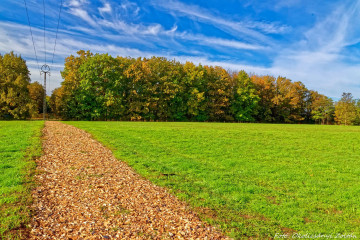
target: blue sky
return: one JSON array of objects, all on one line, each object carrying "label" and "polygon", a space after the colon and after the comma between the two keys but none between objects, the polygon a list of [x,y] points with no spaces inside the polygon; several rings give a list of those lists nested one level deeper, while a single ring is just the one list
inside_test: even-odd
[{"label": "blue sky", "polygon": [[[243,69],[250,73],[286,76],[294,81],[301,81],[309,88],[320,92],[334,98],[339,98],[343,92],[352,92],[355,98],[360,98],[360,0],[334,0],[330,1],[296,0],[278,0],[274,1],[252,0],[228,0],[224,1],[206,0],[191,1],[179,0],[150,0],[146,1],[114,0],[63,0],[63,5],[57,44],[48,92],[59,86],[62,80],[60,74],[66,57],[81,49],[102,53],[107,52],[114,56],[149,57],[154,56],[162,56],[183,62],[190,61],[207,65],[219,65],[235,71]],[[0,7],[0,54],[12,51],[20,54],[27,60],[33,82],[41,80],[36,61],[23,0],[2,0]],[[45,44],[46,48],[47,63],[51,63],[54,46],[60,0],[45,0],[46,22],[46,37],[44,45],[43,16],[43,0],[26,0],[40,67],[45,61]]]}]

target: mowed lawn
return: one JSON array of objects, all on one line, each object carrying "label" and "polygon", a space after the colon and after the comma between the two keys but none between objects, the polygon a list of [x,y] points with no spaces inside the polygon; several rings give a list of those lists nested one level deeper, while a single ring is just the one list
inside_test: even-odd
[{"label": "mowed lawn", "polygon": [[230,236],[238,238],[270,238],[278,234],[346,234],[360,234],[360,127],[306,125],[207,123],[103,122],[66,122],[89,132],[97,139],[112,149],[116,157],[127,162],[139,173],[156,184],[167,187],[183,200],[188,201],[201,216],[213,224],[218,225]]},{"label": "mowed lawn", "polygon": [[19,233],[10,232],[23,226],[29,219],[29,212],[28,205],[31,199],[30,185],[29,182],[30,180],[29,175],[34,167],[34,162],[32,158],[41,154],[41,140],[40,142],[41,129],[45,123],[39,121],[0,121],[0,239],[7,238],[13,239],[19,237]]}]

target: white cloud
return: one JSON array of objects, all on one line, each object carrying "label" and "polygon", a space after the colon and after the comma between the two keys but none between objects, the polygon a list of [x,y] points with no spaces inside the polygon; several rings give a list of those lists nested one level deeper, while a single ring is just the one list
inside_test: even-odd
[{"label": "white cloud", "polygon": [[124,12],[128,15],[132,17],[136,17],[139,13],[140,12],[140,8],[136,3],[125,0],[126,1],[122,1],[122,4],[121,2],[120,6]]},{"label": "white cloud", "polygon": [[64,5],[66,6],[79,8],[78,7],[84,6],[83,5],[88,3],[87,0],[71,0],[66,4]]},{"label": "white cloud", "polygon": [[145,32],[144,30],[144,34],[148,34],[157,35],[163,30],[162,26],[159,24],[154,24],[156,25],[149,26]]},{"label": "white cloud", "polygon": [[128,23],[122,20],[117,20],[109,19],[111,20],[103,19],[97,19],[98,26],[106,28],[110,28],[113,30],[115,30],[127,35],[147,35],[149,34],[154,35],[158,35],[165,32],[164,28],[159,24],[151,24],[147,26],[145,26],[142,24],[136,24]]},{"label": "white cloud", "polygon": [[99,8],[98,9],[100,13],[101,14],[103,15],[105,13],[111,13],[112,11],[111,5],[109,3],[105,2],[103,7]]},{"label": "white cloud", "polygon": [[272,23],[266,22],[260,22],[262,21],[254,22],[248,21],[246,22],[241,23],[243,24],[249,28],[256,29],[260,30],[265,33],[269,33],[278,34],[288,32],[290,29],[290,27],[276,23],[270,22]]},{"label": "white cloud", "polygon": [[88,13],[86,10],[79,8],[71,8],[70,11],[70,13],[82,19],[88,23],[90,25],[94,27],[98,26],[97,25],[97,24],[93,19]]},{"label": "white cloud", "polygon": [[175,24],[171,29],[167,31],[167,34],[171,34],[176,32],[178,28],[177,24],[176,26]]}]

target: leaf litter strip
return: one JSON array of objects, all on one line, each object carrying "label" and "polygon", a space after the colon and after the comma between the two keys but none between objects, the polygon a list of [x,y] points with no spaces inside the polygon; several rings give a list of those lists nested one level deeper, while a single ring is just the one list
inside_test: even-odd
[{"label": "leaf litter strip", "polygon": [[39,174],[35,177],[38,186],[33,192],[34,201],[33,206],[35,216],[31,224],[31,239],[228,239],[217,229],[203,222],[190,209],[187,205],[168,193],[166,189],[155,185],[135,173],[127,164],[116,159],[109,150],[93,139],[91,135],[80,129],[58,122],[46,122],[44,130],[43,156],[37,160],[37,170]]}]

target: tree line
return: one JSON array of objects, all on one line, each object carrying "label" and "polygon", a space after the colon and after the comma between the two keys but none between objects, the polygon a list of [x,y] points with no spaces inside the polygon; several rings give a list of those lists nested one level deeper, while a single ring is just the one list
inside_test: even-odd
[{"label": "tree line", "polygon": [[[55,89],[47,100],[50,112],[58,118],[69,120],[115,120],[148,121],[205,121],[230,122],[308,123],[360,125],[360,101],[354,99],[350,93],[344,93],[340,101],[334,103],[332,99],[315,91],[307,89],[302,82],[294,82],[284,77],[249,75],[244,71],[232,72],[218,66],[205,66],[188,62],[184,63],[160,57],[145,58],[113,57],[107,54],[94,54],[89,51],[81,50],[65,59],[64,69],[61,73],[63,80],[61,87]],[[36,116],[42,112],[42,105],[44,90],[38,82],[30,83],[29,72],[23,59],[19,56],[10,53],[0,57],[0,81],[1,87],[0,118],[17,119],[22,119]]]}]

